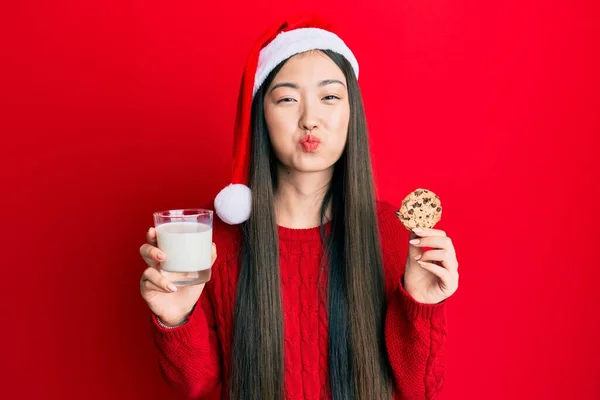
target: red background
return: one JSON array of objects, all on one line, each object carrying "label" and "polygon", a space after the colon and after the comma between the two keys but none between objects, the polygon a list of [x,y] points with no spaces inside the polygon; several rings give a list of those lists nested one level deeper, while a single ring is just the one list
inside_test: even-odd
[{"label": "red background", "polygon": [[314,9],[333,21],[362,64],[360,81],[366,105],[379,198],[398,205],[405,194],[416,187],[429,187],[441,196],[445,209],[441,227],[454,239],[461,265],[461,287],[449,304],[448,375],[442,399],[600,399],[600,352],[598,232],[599,174],[596,158],[600,130],[598,1],[510,1],[503,2],[410,0],[386,4],[373,2],[317,1],[211,2],[72,1],[50,2],[19,1],[5,4],[1,16],[0,95],[2,146],[2,332],[2,398],[151,399],[170,398],[157,370],[149,330],[147,308],[139,296],[138,281],[144,266],[137,252],[155,209],[207,205],[229,178],[232,127],[238,86],[246,53],[258,35],[280,15]]}]

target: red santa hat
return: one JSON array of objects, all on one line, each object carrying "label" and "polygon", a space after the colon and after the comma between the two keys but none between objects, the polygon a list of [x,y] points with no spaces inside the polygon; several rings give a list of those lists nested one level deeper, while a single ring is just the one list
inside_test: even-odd
[{"label": "red santa hat", "polygon": [[358,62],[351,51],[345,44],[331,29],[330,25],[315,15],[305,15],[280,22],[265,32],[251,50],[246,62],[239,93],[234,131],[233,164],[231,184],[221,190],[214,200],[215,210],[220,219],[229,224],[239,224],[249,219],[251,210],[251,191],[247,184],[249,172],[250,160],[252,127],[251,120],[251,107],[254,96],[269,74],[279,63],[296,54],[311,50],[331,50],[344,56],[350,63],[358,79]]}]

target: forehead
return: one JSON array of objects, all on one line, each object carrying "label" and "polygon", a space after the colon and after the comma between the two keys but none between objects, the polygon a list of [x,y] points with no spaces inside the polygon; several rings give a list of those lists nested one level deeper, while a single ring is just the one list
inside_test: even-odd
[{"label": "forehead", "polygon": [[324,53],[318,50],[313,50],[295,55],[288,60],[277,74],[274,80],[315,80],[338,79],[346,83],[345,77],[341,69]]}]

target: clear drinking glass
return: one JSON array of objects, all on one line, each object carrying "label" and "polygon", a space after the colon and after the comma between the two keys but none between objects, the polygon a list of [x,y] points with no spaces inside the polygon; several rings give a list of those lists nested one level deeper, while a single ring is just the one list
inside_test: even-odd
[{"label": "clear drinking glass", "polygon": [[201,209],[182,209],[155,212],[153,215],[157,237],[158,248],[166,255],[166,260],[161,263],[160,268],[162,274],[172,283],[179,286],[193,285],[207,282],[211,276],[212,231],[213,223],[213,211]]}]

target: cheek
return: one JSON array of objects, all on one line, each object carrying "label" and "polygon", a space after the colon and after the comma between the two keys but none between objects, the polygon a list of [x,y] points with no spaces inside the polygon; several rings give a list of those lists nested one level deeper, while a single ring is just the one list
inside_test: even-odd
[{"label": "cheek", "polygon": [[265,108],[265,118],[268,132],[272,147],[275,154],[279,160],[285,154],[293,150],[293,146],[289,139],[292,135],[295,129],[293,123],[290,126],[291,117],[273,110],[269,110]]},{"label": "cheek", "polygon": [[347,138],[348,132],[350,111],[349,113],[349,107],[345,108],[341,108],[336,112],[331,114],[330,123],[330,127],[331,131],[334,135],[336,144],[339,146],[344,147]]},{"label": "cheek", "polygon": [[268,130],[272,136],[276,137],[286,135],[294,131],[295,127],[293,122],[294,116],[282,109],[275,109],[265,108],[265,118]]},{"label": "cheek", "polygon": [[290,152],[290,146],[288,142],[280,135],[269,133],[270,140],[271,142],[271,146],[277,158],[280,160],[286,156],[284,155]]},{"label": "cheek", "polygon": [[345,128],[347,129],[349,123],[350,111],[349,104],[347,103],[336,108],[330,115],[330,124],[338,130]]},{"label": "cheek", "polygon": [[285,122],[277,113],[272,110],[265,109],[265,119],[267,127],[268,132],[272,142],[276,142],[278,138],[282,136],[282,130],[284,130]]}]

